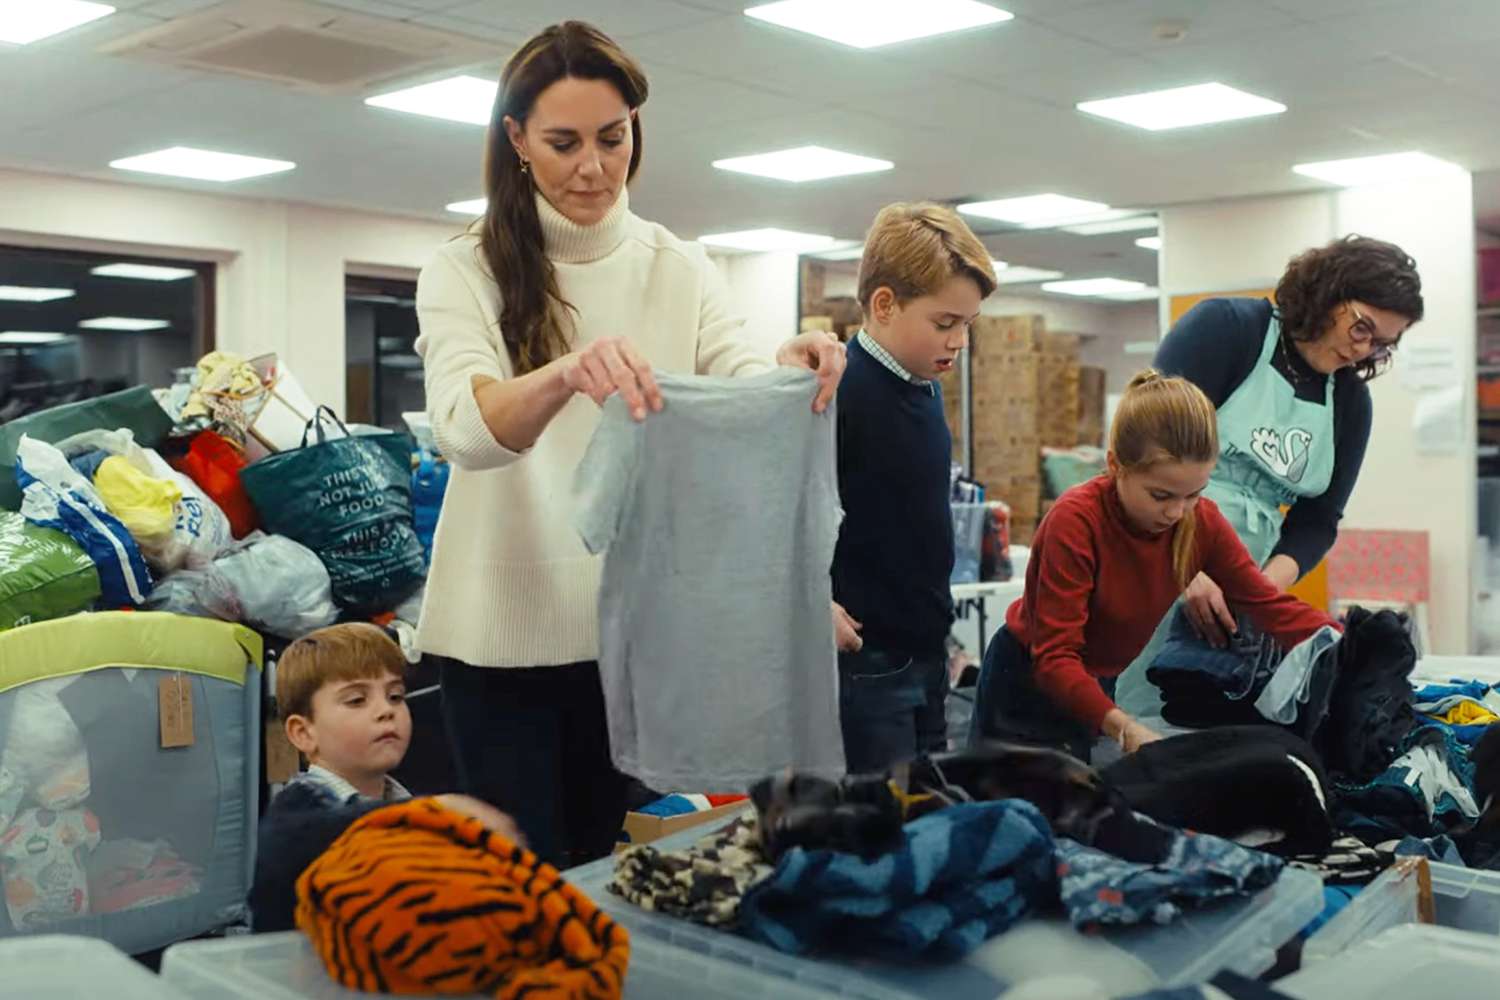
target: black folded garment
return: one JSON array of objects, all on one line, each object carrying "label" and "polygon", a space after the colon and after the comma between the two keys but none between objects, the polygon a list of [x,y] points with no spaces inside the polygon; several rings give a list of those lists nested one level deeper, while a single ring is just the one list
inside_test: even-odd
[{"label": "black folded garment", "polygon": [[1026,799],[1038,808],[1056,833],[1131,861],[1152,862],[1164,856],[1173,832],[1139,820],[1121,795],[1089,765],[1061,751],[1026,745],[989,741],[958,752],[923,758],[898,766],[886,775],[849,777],[837,782],[792,773],[764,779],[750,789],[750,797],[758,813],[761,839],[767,855],[774,860],[793,847],[830,849],[872,858],[900,846],[902,824],[946,807],[968,802]]},{"label": "black folded garment", "polygon": [[1310,854],[1325,851],[1335,835],[1329,815],[1330,783],[1318,755],[1306,741],[1276,726],[1221,727],[1153,742],[1104,769],[1102,775],[1133,808],[1165,824],[1235,839],[1255,831],[1266,831],[1282,839],[1264,848],[1274,853]]},{"label": "black folded garment", "polygon": [[1362,784],[1371,781],[1391,764],[1417,720],[1409,678],[1417,658],[1405,617],[1389,610],[1374,612],[1356,606],[1346,615],[1344,636],[1337,648],[1338,676],[1333,688],[1327,719],[1316,740],[1329,772],[1347,783]]}]

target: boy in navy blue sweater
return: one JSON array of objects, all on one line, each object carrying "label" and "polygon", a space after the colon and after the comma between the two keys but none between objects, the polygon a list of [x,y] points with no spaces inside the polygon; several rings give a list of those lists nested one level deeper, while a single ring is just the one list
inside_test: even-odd
[{"label": "boy in navy blue sweater", "polygon": [[866,241],[857,287],[865,326],[851,341],[837,408],[838,474],[844,516],[832,571],[835,627],[840,650],[841,722],[847,763],[851,773],[874,772],[924,753],[945,749],[946,639],[954,618],[949,582],[954,556],[950,495],[951,440],[937,378],[954,368],[983,301],[998,284],[988,251],[952,208],[926,203],[888,205],[877,215]]}]

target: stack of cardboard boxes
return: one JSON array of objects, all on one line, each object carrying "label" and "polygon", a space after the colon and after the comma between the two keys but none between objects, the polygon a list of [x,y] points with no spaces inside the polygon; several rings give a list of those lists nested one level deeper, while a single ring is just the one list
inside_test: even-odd
[{"label": "stack of cardboard boxes", "polygon": [[848,341],[862,325],[862,314],[856,299],[849,295],[827,296],[827,264],[804,258],[800,266],[800,328],[801,332],[818,331],[834,332],[841,340]]},{"label": "stack of cardboard boxes", "polygon": [[[1017,544],[1029,544],[1042,512],[1041,447],[1071,448],[1079,443],[1080,428],[1097,427],[1103,432],[1103,371],[1081,368],[1078,362],[1079,336],[1047,332],[1042,316],[984,316],[973,327],[969,356],[972,444],[972,478],[985,485],[987,498],[1003,500],[1011,507],[1011,538]],[[944,377],[944,400],[955,442],[955,460],[962,462],[962,387],[959,372]]]}]

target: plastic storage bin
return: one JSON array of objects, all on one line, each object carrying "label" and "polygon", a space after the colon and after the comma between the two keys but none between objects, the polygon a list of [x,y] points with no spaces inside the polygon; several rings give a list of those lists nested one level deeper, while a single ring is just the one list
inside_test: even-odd
[{"label": "plastic storage bin", "polygon": [[951,510],[954,533],[955,560],[950,579],[951,584],[979,583],[984,530],[988,515],[988,507],[983,503],[956,502],[951,504]]},{"label": "plastic storage bin", "polygon": [[56,935],[36,935],[0,941],[0,995],[28,1000],[77,1000],[81,998],[107,997],[111,1000],[187,1000],[186,996],[164,983],[146,969],[109,944],[94,939]]},{"label": "plastic storage bin", "polygon": [[[993,1000],[1009,985],[1046,975],[1083,974],[1120,997],[1158,987],[1202,983],[1225,969],[1255,978],[1273,966],[1275,952],[1324,909],[1321,879],[1301,870],[1286,870],[1277,884],[1254,897],[1186,914],[1172,925],[1083,935],[1059,919],[1033,919],[990,941],[957,964],[899,965],[869,960],[813,959],[786,955],[742,937],[641,910],[606,890],[615,862],[608,858],[569,871],[566,876],[630,930],[636,943],[651,939],[672,948],[672,956],[705,957],[751,969],[772,996],[801,985],[835,996],[882,1000],[941,997],[945,1000]],[[658,846],[668,850],[688,846],[715,828],[704,827],[665,839]]]},{"label": "plastic storage bin", "polygon": [[252,872],[260,737],[260,636],[242,626],[166,613],[82,614],[0,633],[0,866],[6,895],[0,907],[0,939],[12,934],[63,933],[100,938],[131,954],[147,951],[242,921]]},{"label": "plastic storage bin", "polygon": [[[1415,872],[1391,869],[1374,881],[1340,912],[1307,940],[1303,952],[1304,966],[1328,960],[1396,926],[1418,923],[1418,879]],[[1436,923],[1442,927],[1490,935],[1493,947],[1500,950],[1500,874],[1430,861]]]},{"label": "plastic storage bin", "polygon": [[1492,996],[1500,973],[1500,951],[1492,937],[1441,927],[1409,925],[1393,928],[1342,955],[1278,981],[1274,989],[1298,1000],[1412,1000],[1416,998],[1451,998]]},{"label": "plastic storage bin", "polygon": [[[333,982],[305,937],[299,932],[283,933],[184,943],[170,948],[163,957],[161,979],[188,1000],[355,1000],[369,995],[345,989]],[[744,968],[697,955],[670,951],[650,937],[632,938],[632,950],[623,1000],[826,1000],[831,995],[810,987],[768,979]]]}]

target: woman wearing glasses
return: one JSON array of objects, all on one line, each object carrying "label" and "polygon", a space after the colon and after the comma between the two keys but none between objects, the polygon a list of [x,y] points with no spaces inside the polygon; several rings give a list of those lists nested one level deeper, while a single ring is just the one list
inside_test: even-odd
[{"label": "woman wearing glasses", "polygon": [[[1288,588],[1322,559],[1334,542],[1343,511],[1359,475],[1371,427],[1372,407],[1368,382],[1385,371],[1403,334],[1425,312],[1415,260],[1394,244],[1358,236],[1350,236],[1293,257],[1276,287],[1276,305],[1265,299],[1223,298],[1201,301],[1178,322],[1161,344],[1154,364],[1162,373],[1180,375],[1197,384],[1217,407],[1221,455],[1206,494],[1217,503],[1267,577],[1280,591]],[[1222,649],[1237,625],[1218,583],[1200,572],[1185,592],[1181,610],[1203,641]],[[1165,637],[1166,622],[1153,641],[1120,679],[1119,702],[1137,717],[1157,716],[1157,694],[1143,676]]]}]

